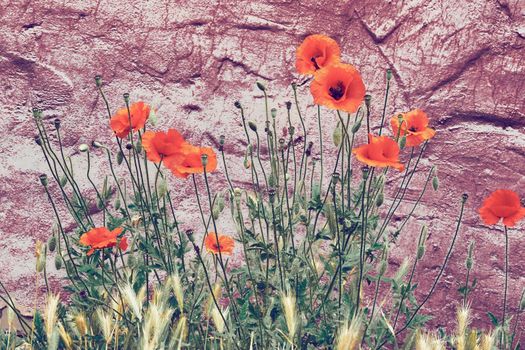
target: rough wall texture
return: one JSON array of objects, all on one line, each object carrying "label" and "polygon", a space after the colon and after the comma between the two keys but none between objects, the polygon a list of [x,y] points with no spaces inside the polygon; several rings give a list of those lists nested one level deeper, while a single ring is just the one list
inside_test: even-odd
[{"label": "rough wall texture", "polygon": [[[220,134],[227,135],[228,163],[241,168],[245,143],[233,100],[241,99],[251,120],[263,121],[262,102],[253,82],[265,81],[272,92],[272,105],[283,111],[284,102],[292,96],[289,84],[297,78],[294,68],[294,49],[306,35],[321,32],[333,37],[340,43],[345,60],[358,66],[374,102],[373,119],[378,122],[384,90],[384,69],[392,68],[394,76],[388,114],[417,107],[427,111],[438,133],[426,152],[426,159],[409,192],[410,200],[416,197],[430,164],[438,165],[442,189],[426,194],[408,233],[401,237],[393,254],[394,263],[413,250],[420,223],[430,222],[430,248],[418,271],[421,290],[428,290],[447,250],[459,206],[461,192],[471,195],[457,248],[427,311],[436,316],[434,325],[445,325],[454,313],[458,285],[465,279],[464,262],[467,241],[475,238],[477,245],[474,277],[480,280],[471,300],[478,325],[487,325],[486,311],[491,309],[498,314],[502,294],[504,238],[501,230],[483,227],[476,213],[483,197],[496,188],[507,187],[525,195],[525,4],[522,0],[340,1],[232,1],[162,0],[34,1],[0,0],[0,129],[0,264],[1,278],[20,303],[30,307],[35,293],[33,241],[48,238],[53,216],[37,177],[47,169],[33,138],[35,131],[30,111],[33,106],[43,108],[48,124],[57,116],[62,118],[67,152],[74,155],[78,144],[96,139],[109,142],[111,138],[103,105],[95,90],[93,76],[101,73],[113,109],[122,105],[122,92],[130,92],[132,98],[153,101],[159,106],[160,126],[175,126],[193,141],[216,146]],[[525,254],[521,246],[525,239],[523,226],[511,231],[510,308],[514,311],[524,285]],[[181,192],[179,210],[184,222],[194,218],[190,184],[177,182]],[[317,135],[314,106],[306,88],[300,100],[307,113],[309,136]],[[327,112],[323,138],[328,141],[336,119]],[[94,176],[106,172],[104,161],[96,162]],[[218,175],[213,179],[215,188],[221,188],[224,178]],[[241,184],[248,177],[240,173]]]}]

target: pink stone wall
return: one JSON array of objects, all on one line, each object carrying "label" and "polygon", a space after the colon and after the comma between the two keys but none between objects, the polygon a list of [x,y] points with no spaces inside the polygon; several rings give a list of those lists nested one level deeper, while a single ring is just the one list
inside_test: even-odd
[{"label": "pink stone wall", "polygon": [[[345,60],[355,65],[362,73],[368,91],[373,97],[373,122],[379,122],[384,89],[384,70],[391,67],[394,76],[388,114],[417,107],[426,110],[438,134],[428,148],[421,168],[409,190],[409,200],[415,199],[431,164],[438,166],[441,183],[440,191],[426,194],[409,227],[392,253],[394,264],[413,251],[420,224],[429,222],[431,235],[427,254],[419,269],[418,280],[424,294],[429,288],[447,250],[457,215],[461,192],[471,195],[457,246],[436,293],[425,310],[435,316],[434,325],[446,325],[454,315],[455,303],[460,299],[457,289],[464,280],[464,258],[469,239],[477,240],[473,277],[480,281],[471,299],[477,325],[488,325],[487,310],[499,315],[502,295],[504,238],[502,230],[484,227],[475,213],[485,195],[500,187],[509,187],[525,198],[525,4],[522,0],[352,1],[280,1],[114,0],[38,1],[0,0],[0,130],[0,277],[22,305],[31,306],[35,293],[33,245],[36,239],[48,239],[53,215],[37,176],[47,169],[34,139],[35,130],[30,111],[32,107],[42,108],[49,125],[56,116],[62,119],[67,154],[73,154],[81,174],[86,164],[75,148],[94,139],[109,143],[111,138],[103,105],[95,90],[93,75],[101,73],[113,110],[122,105],[122,93],[130,92],[132,100],[152,101],[159,109],[160,125],[179,128],[191,141],[217,146],[219,134],[227,135],[228,164],[241,169],[245,142],[233,101],[241,99],[250,120],[263,121],[263,104],[254,82],[264,81],[271,93],[272,103],[284,117],[284,102],[292,97],[289,84],[298,78],[294,70],[295,48],[309,33],[325,33],[339,41]],[[510,231],[510,309],[513,313],[525,283],[524,268],[525,225]],[[190,185],[181,181],[173,183],[180,188],[179,216],[188,223],[195,217]],[[306,88],[300,101],[306,110],[309,138],[318,138],[314,106]],[[333,154],[330,129],[335,125],[335,116],[325,111],[324,139],[328,154]],[[101,156],[94,164],[94,177],[107,173],[106,165]],[[215,190],[226,187],[221,172],[213,178]],[[249,177],[239,169],[234,177],[242,182]],[[400,217],[410,209],[409,205],[401,208]],[[55,286],[59,284],[58,276],[51,279]]]}]

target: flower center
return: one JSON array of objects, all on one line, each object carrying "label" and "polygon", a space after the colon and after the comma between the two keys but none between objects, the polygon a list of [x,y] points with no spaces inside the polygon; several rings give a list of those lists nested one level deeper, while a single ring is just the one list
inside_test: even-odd
[{"label": "flower center", "polygon": [[330,87],[329,90],[329,95],[336,100],[337,100],[341,99],[344,95],[344,87],[343,83],[339,81],[335,87]]}]

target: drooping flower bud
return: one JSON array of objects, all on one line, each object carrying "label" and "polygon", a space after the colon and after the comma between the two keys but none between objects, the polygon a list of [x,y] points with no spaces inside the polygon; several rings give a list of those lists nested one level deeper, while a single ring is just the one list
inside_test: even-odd
[{"label": "drooping flower bud", "polygon": [[358,133],[356,132],[360,129],[362,121],[362,118],[358,119],[352,127],[351,131],[353,134]]},{"label": "drooping flower bud", "polygon": [[36,135],[34,139],[36,144],[40,146],[42,146],[42,140],[40,136],[41,135]]},{"label": "drooping flower bud", "polygon": [[266,87],[260,82],[256,82],[256,84],[259,90],[263,91],[264,92],[266,91]]},{"label": "drooping flower bud", "polygon": [[257,128],[256,124],[250,121],[249,120],[248,125],[249,127],[252,131],[257,132]]},{"label": "drooping flower bud", "polygon": [[54,263],[56,270],[60,270],[61,269],[63,264],[62,265],[63,260],[61,255],[59,254],[58,254],[55,256]]},{"label": "drooping flower bud", "polygon": [[402,135],[399,140],[399,145],[400,149],[404,149],[406,144],[406,135]]},{"label": "drooping flower bud", "polygon": [[81,144],[80,146],[79,144],[78,150],[81,152],[85,152],[89,151],[89,146],[86,144]]},{"label": "drooping flower bud", "polygon": [[55,235],[53,233],[48,240],[48,248],[50,252],[54,252],[56,248],[57,240]]},{"label": "drooping flower bud", "polygon": [[432,184],[434,191],[437,191],[439,188],[439,180],[437,176],[438,175],[434,175],[433,177]]},{"label": "drooping flower bud", "polygon": [[124,159],[124,155],[123,152],[119,151],[117,154],[117,164],[120,165],[121,165]]}]

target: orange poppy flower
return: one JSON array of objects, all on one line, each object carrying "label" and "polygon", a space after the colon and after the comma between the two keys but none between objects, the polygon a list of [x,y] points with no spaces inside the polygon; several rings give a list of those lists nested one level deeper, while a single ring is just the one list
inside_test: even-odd
[{"label": "orange poppy flower", "polygon": [[[402,136],[406,134],[406,146],[411,147],[418,146],[424,141],[430,139],[435,135],[436,131],[428,127],[429,121],[426,113],[418,109],[416,109],[406,113],[402,113],[402,119],[398,118],[398,115],[391,118],[391,124],[394,135],[398,135]],[[400,126],[401,122],[401,130],[399,130]]]},{"label": "orange poppy flower", "polygon": [[181,145],[179,152],[166,158],[164,164],[176,177],[183,178],[187,178],[190,174],[201,173],[205,172],[202,163],[202,155],[205,154],[208,156],[208,162],[206,168],[206,172],[212,172],[216,170],[217,166],[217,158],[215,153],[212,148],[204,147],[197,147],[187,143]]},{"label": "orange poppy flower", "polygon": [[361,77],[356,68],[349,64],[337,63],[320,70],[314,75],[314,79],[310,87],[314,100],[316,104],[325,106],[331,109],[341,110],[350,113],[355,112],[363,101],[365,94],[365,87]]},{"label": "orange poppy flower", "polygon": [[123,229],[122,227],[119,227],[111,231],[110,231],[105,227],[101,227],[97,228],[94,228],[83,234],[80,238],[79,242],[83,245],[88,246],[91,248],[86,255],[90,256],[95,250],[114,247],[118,242],[118,247],[122,250],[126,250],[128,246],[127,237],[122,237],[119,242],[118,236],[122,233]]},{"label": "orange poppy flower", "polygon": [[115,115],[111,117],[110,124],[111,128],[119,138],[124,138],[128,136],[130,130],[136,131],[143,128],[149,116],[150,112],[150,106],[142,102],[138,102],[133,104],[129,108],[129,117],[128,115],[128,111],[127,107],[119,109]]},{"label": "orange poppy flower", "polygon": [[400,150],[398,144],[392,139],[385,136],[375,136],[369,133],[369,143],[353,149],[352,151],[356,156],[359,161],[373,167],[392,167],[400,171],[404,171],[404,165],[399,162],[399,154]]},{"label": "orange poppy flower", "polygon": [[142,136],[142,145],[146,153],[147,159],[157,164],[163,158],[165,158],[180,152],[181,148],[185,141],[182,135],[176,129],[170,129],[166,132],[159,131],[161,132],[146,131]]},{"label": "orange poppy flower", "polygon": [[[226,235],[217,234],[214,232],[209,232],[205,239],[205,246],[208,252],[215,254],[219,254],[219,247],[221,254],[232,255],[235,243],[233,239]],[[217,239],[218,236],[218,241]]]},{"label": "orange poppy flower", "polygon": [[514,191],[501,189],[495,191],[485,199],[482,206],[478,211],[483,221],[486,225],[493,225],[498,223],[502,219],[505,226],[510,227],[514,227],[516,223],[525,217],[525,209],[521,205],[519,196]]},{"label": "orange poppy flower", "polygon": [[296,49],[296,69],[301,74],[312,74],[324,67],[340,62],[340,49],[336,41],[331,38],[324,35],[316,34],[306,37],[302,44]]}]

